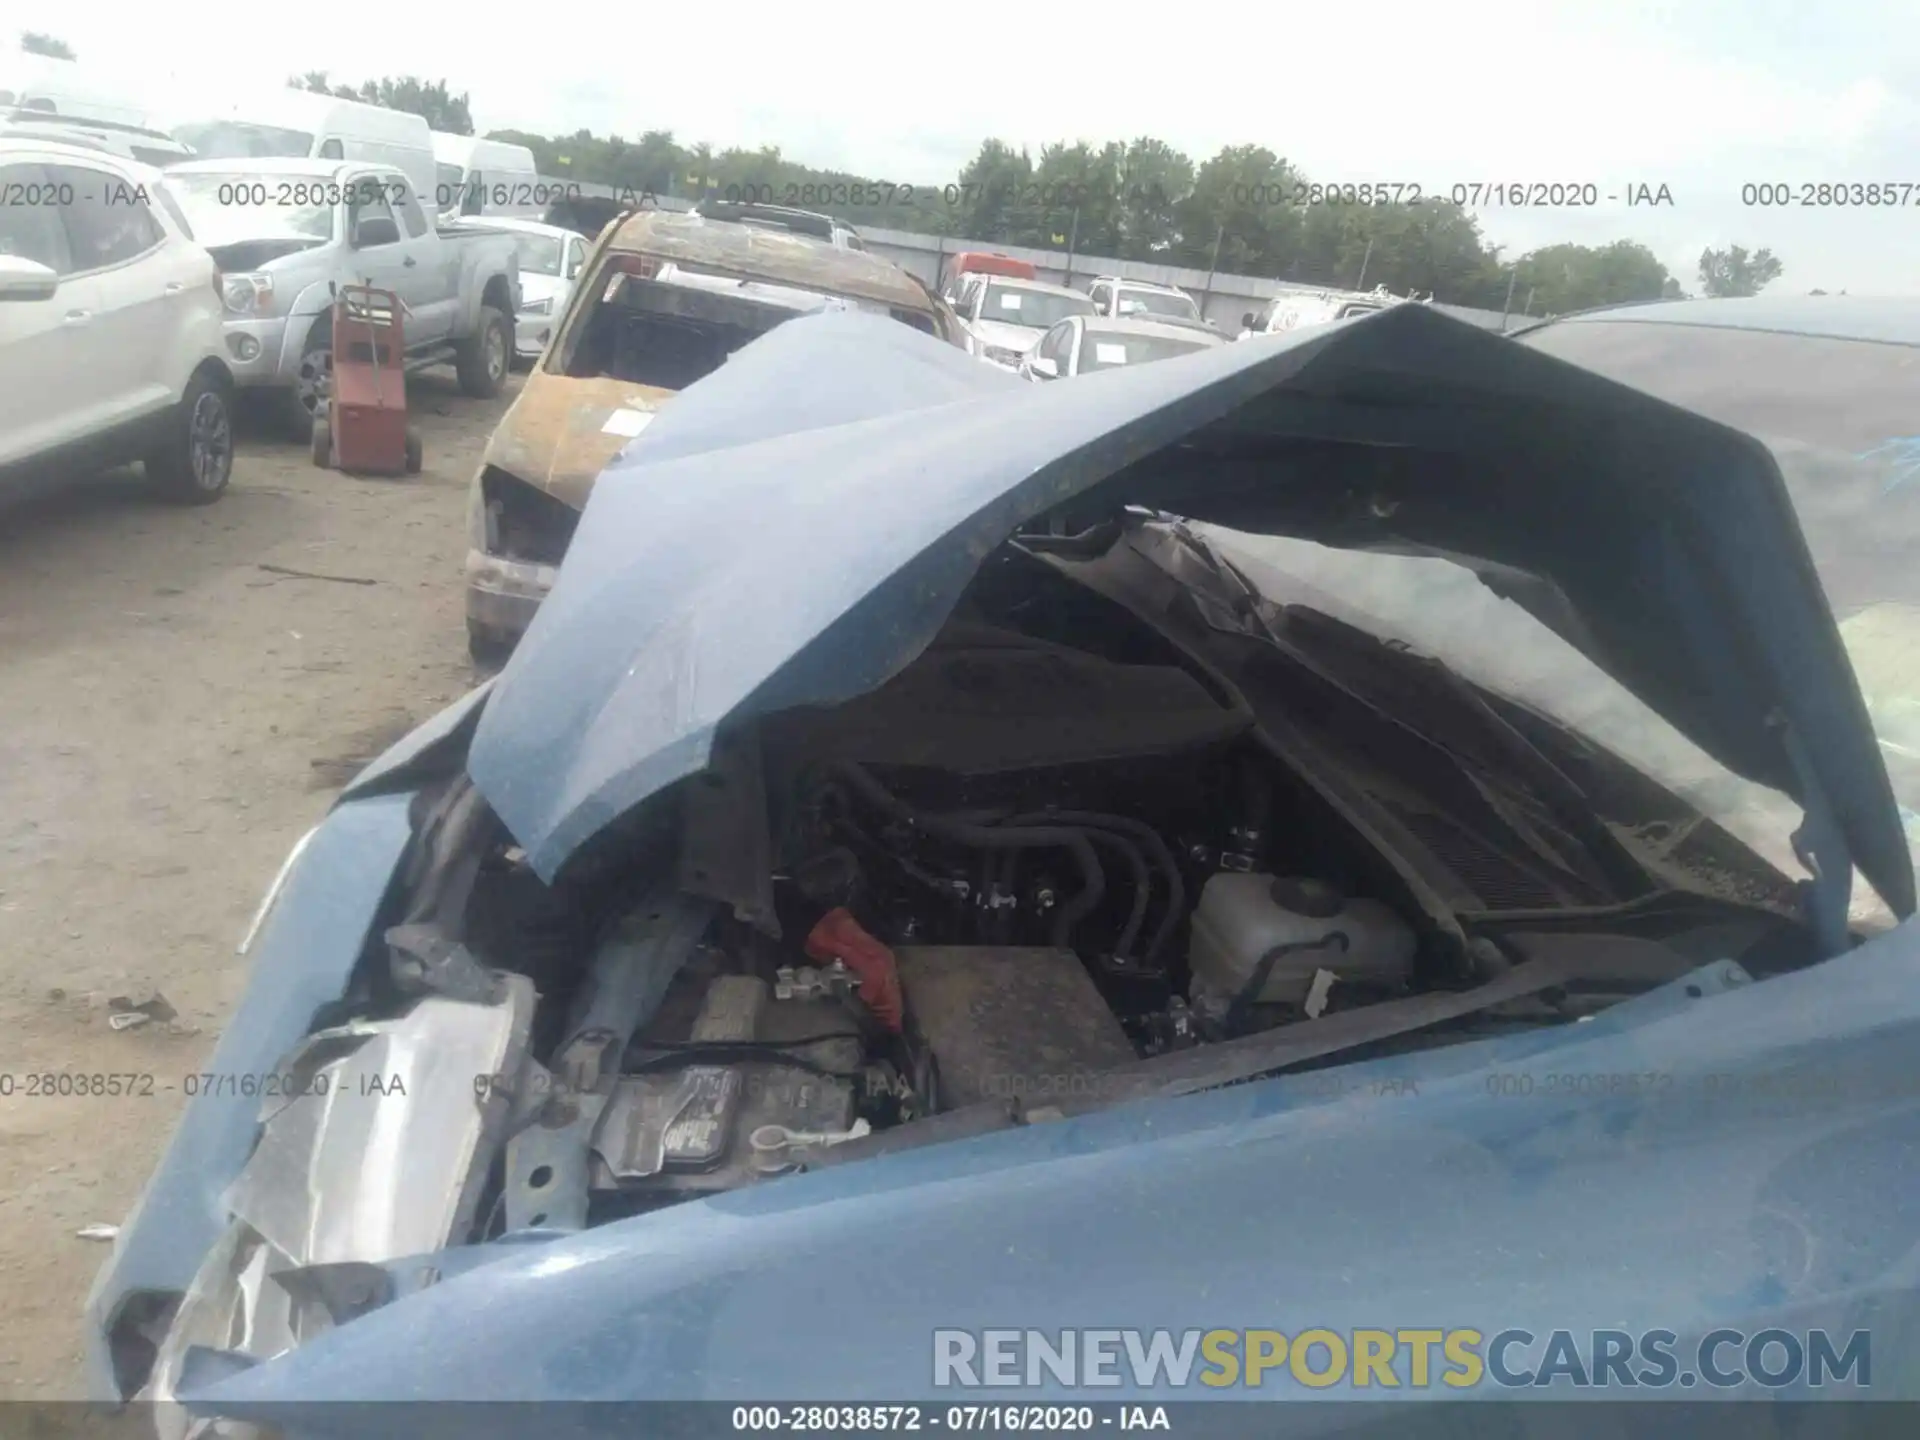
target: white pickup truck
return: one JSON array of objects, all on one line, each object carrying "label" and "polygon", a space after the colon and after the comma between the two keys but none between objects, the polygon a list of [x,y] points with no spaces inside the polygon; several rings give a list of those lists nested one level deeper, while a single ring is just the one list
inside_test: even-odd
[{"label": "white pickup truck", "polygon": [[337,285],[367,284],[392,291],[403,301],[408,368],[452,362],[466,394],[488,398],[502,389],[514,349],[513,326],[521,298],[515,236],[474,221],[437,225],[419,205],[412,179],[395,167],[363,162],[300,158],[190,161],[167,168],[163,182],[220,268],[228,364],[238,386],[271,391],[288,429],[304,439],[331,380],[331,306]]}]

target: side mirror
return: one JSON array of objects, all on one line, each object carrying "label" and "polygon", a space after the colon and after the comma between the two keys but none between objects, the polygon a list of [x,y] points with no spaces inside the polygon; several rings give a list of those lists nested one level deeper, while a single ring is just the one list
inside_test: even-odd
[{"label": "side mirror", "polygon": [[1025,362],[1031,376],[1041,379],[1059,379],[1059,363],[1051,357],[1031,357]]},{"label": "side mirror", "polygon": [[376,216],[360,219],[354,224],[350,243],[354,249],[370,248],[399,242],[400,234],[397,221],[388,216]]},{"label": "side mirror", "polygon": [[0,302],[28,302],[43,301],[54,297],[59,285],[59,276],[53,269],[41,263],[18,256],[0,255]]},{"label": "side mirror", "polygon": [[1257,316],[1251,312],[1247,312],[1243,314],[1241,321],[1242,328],[1250,330],[1256,328],[1257,320]]}]

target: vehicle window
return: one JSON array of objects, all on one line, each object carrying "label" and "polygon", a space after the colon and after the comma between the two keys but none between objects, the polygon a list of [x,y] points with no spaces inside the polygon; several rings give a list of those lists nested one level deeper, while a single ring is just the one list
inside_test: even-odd
[{"label": "vehicle window", "polygon": [[[278,238],[324,241],[332,237],[335,215],[334,205],[310,200],[310,192],[268,184],[262,176],[241,171],[183,173],[177,170],[167,174],[166,186],[191,221],[197,241],[206,245]],[[303,203],[278,203],[283,196],[290,201],[298,195]]]},{"label": "vehicle window", "polygon": [[1037,329],[1045,329],[1072,315],[1093,313],[1093,302],[1086,296],[1036,290],[1002,282],[986,284],[979,319]]},{"label": "vehicle window", "polygon": [[345,159],[343,144],[338,138],[331,138],[323,143],[318,153],[319,158],[336,159]]},{"label": "vehicle window", "polygon": [[425,234],[428,227],[424,214],[414,196],[409,192],[402,191],[398,196],[397,210],[407,236],[417,238]]},{"label": "vehicle window", "polygon": [[135,144],[129,147],[133,158],[145,164],[160,168],[176,163],[187,157],[178,152]]},{"label": "vehicle window", "polygon": [[453,207],[459,194],[464,173],[462,165],[442,162],[436,164],[436,205],[439,210],[444,211]]},{"label": "vehicle window", "polygon": [[[63,274],[72,272],[67,236],[57,203],[13,203],[0,206],[0,254],[32,260]],[[38,165],[11,165],[0,168],[0,189],[23,200],[43,199],[52,182]]]},{"label": "vehicle window", "polygon": [[568,241],[566,267],[563,277],[570,280],[576,278],[583,264],[583,244],[577,239]]},{"label": "vehicle window", "polygon": [[516,233],[515,246],[520,270],[524,273],[560,277],[563,252],[570,251],[571,247],[565,246],[559,237],[529,233]]},{"label": "vehicle window", "polygon": [[154,186],[151,192],[158,200],[169,216],[185,237],[190,240],[195,238],[193,229],[183,209],[169,189],[167,183],[163,182]]},{"label": "vehicle window", "polygon": [[1777,460],[1867,702],[1897,796],[1909,817],[1910,836],[1920,843],[1920,567],[1913,558],[1920,550],[1920,347],[1674,324],[1593,321],[1548,326],[1516,340],[1760,437]]},{"label": "vehicle window", "polygon": [[315,138],[311,133],[234,121],[217,121],[183,125],[174,129],[173,136],[193,149],[198,159],[229,159],[309,156]]},{"label": "vehicle window", "polygon": [[[788,319],[818,305],[822,297],[812,297],[813,307],[771,303],[742,297],[734,283],[716,282],[714,289],[657,283],[625,270],[635,257],[613,254],[603,260],[590,287],[599,297],[576,331],[578,337],[565,363],[565,373],[576,377],[606,377],[678,392],[719,367],[729,355]],[[783,297],[797,297],[797,292],[782,290]]]},{"label": "vehicle window", "polygon": [[135,259],[163,243],[164,233],[145,203],[131,198],[132,183],[114,174],[84,166],[49,166],[46,171],[58,186],[72,186],[72,201],[60,207],[67,231],[74,271],[81,272],[113,266]]},{"label": "vehicle window", "polygon": [[1137,365],[1173,357],[1209,347],[1203,340],[1189,340],[1089,330],[1083,345],[1080,372],[1085,373],[1128,365]]},{"label": "vehicle window", "polygon": [[1199,318],[1197,306],[1191,298],[1183,294],[1150,290],[1123,290],[1119,292],[1121,296],[1121,313],[1166,315],[1194,319]]},{"label": "vehicle window", "polygon": [[397,221],[392,208],[385,197],[384,191],[375,189],[359,194],[350,202],[348,233],[350,239],[365,222],[382,219]]},{"label": "vehicle window", "polygon": [[1104,285],[1095,285],[1090,292],[1090,298],[1096,310],[1101,313],[1105,313],[1110,302],[1110,297],[1108,287]]}]

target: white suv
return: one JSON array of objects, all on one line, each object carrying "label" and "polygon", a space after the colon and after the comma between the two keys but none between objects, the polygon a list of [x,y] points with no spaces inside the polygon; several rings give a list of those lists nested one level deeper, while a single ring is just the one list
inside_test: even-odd
[{"label": "white suv", "polygon": [[1100,276],[1090,283],[1088,293],[1093,301],[1096,314],[1108,318],[1168,319],[1204,323],[1199,307],[1190,295],[1174,286],[1114,276]]},{"label": "white suv", "polygon": [[37,139],[0,137],[0,499],[138,458],[161,496],[183,503],[208,503],[226,490],[233,460],[232,378],[222,358],[223,308],[214,261],[196,242],[155,169],[102,151]]}]

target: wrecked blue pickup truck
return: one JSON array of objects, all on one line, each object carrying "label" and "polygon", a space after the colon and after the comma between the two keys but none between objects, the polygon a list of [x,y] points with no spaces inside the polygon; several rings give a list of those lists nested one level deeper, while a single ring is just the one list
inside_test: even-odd
[{"label": "wrecked blue pickup truck", "polygon": [[[249,939],[253,979],[208,1068],[286,1077],[270,1098],[201,1095],[189,1108],[87,1304],[95,1392],[314,1434],[411,1434],[403,1413],[286,1408],[319,1400],[945,1400],[935,1331],[1439,1326],[1549,1330],[1912,1330],[1920,1016],[1914,871],[1873,725],[1774,456],[1752,437],[1419,306],[1037,387],[883,319],[842,313],[792,320],[677,397],[596,485],[554,592],[503,673],[376,761],[287,862]],[[1534,651],[1605,699],[1564,715],[1449,661],[1447,614],[1463,650]],[[1770,796],[1780,834],[1742,837],[1688,796]],[[1262,1421],[1270,1433],[1308,1433],[1340,1407],[1293,1406]],[[516,1434],[527,1414],[481,1408],[461,1434]],[[1074,1395],[1049,1376],[968,1400]],[[1098,1398],[1188,1396],[1130,1376]],[[1920,1385],[1883,1363],[1876,1394]]]}]

